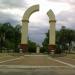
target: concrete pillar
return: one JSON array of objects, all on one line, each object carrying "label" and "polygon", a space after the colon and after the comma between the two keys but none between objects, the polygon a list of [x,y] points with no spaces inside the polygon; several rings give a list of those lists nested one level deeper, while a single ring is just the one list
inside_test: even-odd
[{"label": "concrete pillar", "polygon": [[53,53],[54,52],[56,48],[56,44],[54,43],[56,42],[55,39],[56,39],[55,34],[55,27],[56,21],[55,16],[52,10],[49,10],[47,13],[47,14],[49,18],[50,27],[49,34],[49,43],[48,50],[50,54],[52,51],[52,55]]},{"label": "concrete pillar", "polygon": [[56,35],[55,32],[56,31],[55,26],[56,20],[51,20],[49,21],[50,25],[49,36],[49,42],[48,51],[51,52],[55,51],[55,45],[56,47],[55,42],[56,41],[55,38],[56,40],[55,35]]},{"label": "concrete pillar", "polygon": [[39,54],[40,52],[40,47],[37,47],[36,49],[36,53]]},{"label": "concrete pillar", "polygon": [[21,35],[21,43],[20,48],[24,51],[22,52],[27,52],[28,46],[28,25],[29,21],[27,20],[22,20],[22,24]]}]

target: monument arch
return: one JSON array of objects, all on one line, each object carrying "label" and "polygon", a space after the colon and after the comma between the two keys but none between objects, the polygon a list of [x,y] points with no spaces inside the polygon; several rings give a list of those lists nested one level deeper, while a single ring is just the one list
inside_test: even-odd
[{"label": "monument arch", "polygon": [[21,43],[20,48],[24,51],[22,52],[26,52],[28,48],[28,27],[29,19],[32,14],[37,11],[39,11],[39,5],[34,5],[29,8],[27,10],[24,14],[23,16],[22,23],[21,36]]},{"label": "monument arch", "polygon": [[[21,43],[20,47],[22,50],[22,52],[27,52],[28,46],[28,27],[29,19],[32,14],[37,11],[39,11],[39,5],[34,5],[29,8],[27,10],[24,14],[23,16],[22,23],[21,36]],[[49,30],[49,42],[48,51],[50,52],[55,50],[55,27],[56,21],[55,16],[52,10],[49,10],[47,13],[47,14],[49,18],[50,27]]]}]

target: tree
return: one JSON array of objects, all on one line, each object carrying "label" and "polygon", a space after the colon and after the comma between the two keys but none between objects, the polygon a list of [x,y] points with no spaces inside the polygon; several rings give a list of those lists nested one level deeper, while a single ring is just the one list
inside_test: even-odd
[{"label": "tree", "polygon": [[36,44],[37,43],[35,43],[30,40],[28,40],[28,51],[31,53],[35,53],[36,51],[36,46],[37,48]]},{"label": "tree", "polygon": [[[58,31],[56,31],[56,53],[66,52],[64,51],[68,49],[67,43],[68,45],[68,42],[70,47],[71,44],[73,40],[75,43],[75,30],[69,29],[65,28],[67,27],[62,26],[62,28]],[[44,40],[42,44],[43,46],[41,50],[48,51],[48,45],[49,41],[48,43],[49,39],[49,30],[46,34],[46,38]]]},{"label": "tree", "polygon": [[46,37],[42,43],[43,48],[42,46],[40,51],[43,52],[48,52],[48,48],[49,38],[49,30],[48,33],[45,33]]},{"label": "tree", "polygon": [[[13,50],[13,52],[19,52],[19,48],[18,47],[21,41],[21,26],[19,25],[14,26],[9,23],[3,23],[5,24],[0,24],[0,52],[2,52],[2,50],[7,49],[4,51],[11,52],[9,51]],[[36,43],[33,42],[29,40],[28,43],[28,51],[31,52],[35,52],[36,50]]]},{"label": "tree", "polygon": [[[68,50],[68,47],[71,45],[72,41],[75,41],[75,31],[71,29],[67,29],[66,27],[62,27],[60,31],[61,34],[60,35],[59,41],[62,48],[62,51]],[[66,45],[69,44],[69,46]],[[70,50],[70,49],[69,48],[69,50]]]},{"label": "tree", "polygon": [[18,25],[14,27],[16,28],[15,29],[14,33],[15,37],[14,38],[15,48],[15,52],[19,52],[18,47],[21,41],[21,27],[22,26]]},{"label": "tree", "polygon": [[12,50],[16,52],[17,50],[18,52],[17,47],[18,49],[18,44],[20,44],[21,35],[21,31],[19,30],[21,30],[21,26],[20,25],[16,25],[14,28],[13,25],[12,25],[9,23],[3,23],[5,24],[0,24],[0,47],[1,49],[6,48],[8,50],[14,49]]}]

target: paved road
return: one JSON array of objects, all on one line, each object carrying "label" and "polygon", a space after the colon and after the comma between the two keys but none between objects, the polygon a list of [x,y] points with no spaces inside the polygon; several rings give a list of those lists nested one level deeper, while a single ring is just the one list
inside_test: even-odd
[{"label": "paved road", "polygon": [[[64,64],[57,62],[54,60],[48,58],[48,56],[44,56],[34,55],[30,56],[29,54],[29,56],[25,56],[13,59],[0,62],[0,65],[24,65],[37,66],[64,66]],[[66,66],[66,65],[65,64],[65,66]]]},{"label": "paved road", "polygon": [[73,59],[65,57],[60,57],[55,59],[68,63],[69,63],[73,65],[75,65],[75,59]]},{"label": "paved road", "polygon": [[63,68],[63,69],[50,68],[48,69],[0,69],[0,75],[75,75],[75,69],[68,69],[70,68],[66,69]]},{"label": "paved road", "polygon": [[67,65],[67,63],[64,63],[51,58],[48,58],[48,56],[23,56],[25,57],[18,58],[14,60],[15,59],[11,60],[13,59],[6,61],[4,61],[0,62],[0,75],[17,75],[15,74],[20,75],[75,75],[75,67],[71,67],[74,65],[73,63],[70,67],[70,64]]}]

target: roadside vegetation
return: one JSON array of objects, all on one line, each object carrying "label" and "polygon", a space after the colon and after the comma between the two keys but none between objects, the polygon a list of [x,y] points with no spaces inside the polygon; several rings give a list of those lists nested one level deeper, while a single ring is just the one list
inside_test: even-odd
[{"label": "roadside vegetation", "polygon": [[[0,22],[0,52],[2,53],[6,52],[4,53],[10,53],[14,52],[18,53],[20,48],[19,46],[21,41],[21,25],[14,25],[14,26],[9,23],[5,23],[1,24]],[[75,50],[75,30],[69,29],[64,26],[63,25],[59,31],[56,31],[56,49],[55,53],[59,54],[62,53],[72,53],[73,52],[74,54]],[[46,36],[43,42],[42,43],[42,47],[40,47],[40,52],[43,53],[48,53],[48,49],[49,37],[49,31],[45,34]],[[37,46],[35,42],[32,42],[32,41],[28,39],[28,52],[33,53],[37,52],[36,51]]]},{"label": "roadside vegetation", "polygon": [[[55,53],[59,54],[62,53],[75,53],[75,30],[69,29],[64,26],[63,25],[59,31],[56,31],[56,49]],[[49,30],[46,34],[46,38],[44,40],[42,44],[43,47],[41,47],[41,52],[48,52],[48,48],[49,38]]]},{"label": "roadside vegetation", "polygon": [[[21,39],[21,25],[16,25],[14,26],[9,23],[2,23],[4,24],[0,24],[0,52],[3,53],[10,53],[14,52],[18,53],[19,51],[19,47]],[[28,51],[31,52],[35,52],[36,48],[36,43],[35,43],[30,40],[28,40]]]}]

